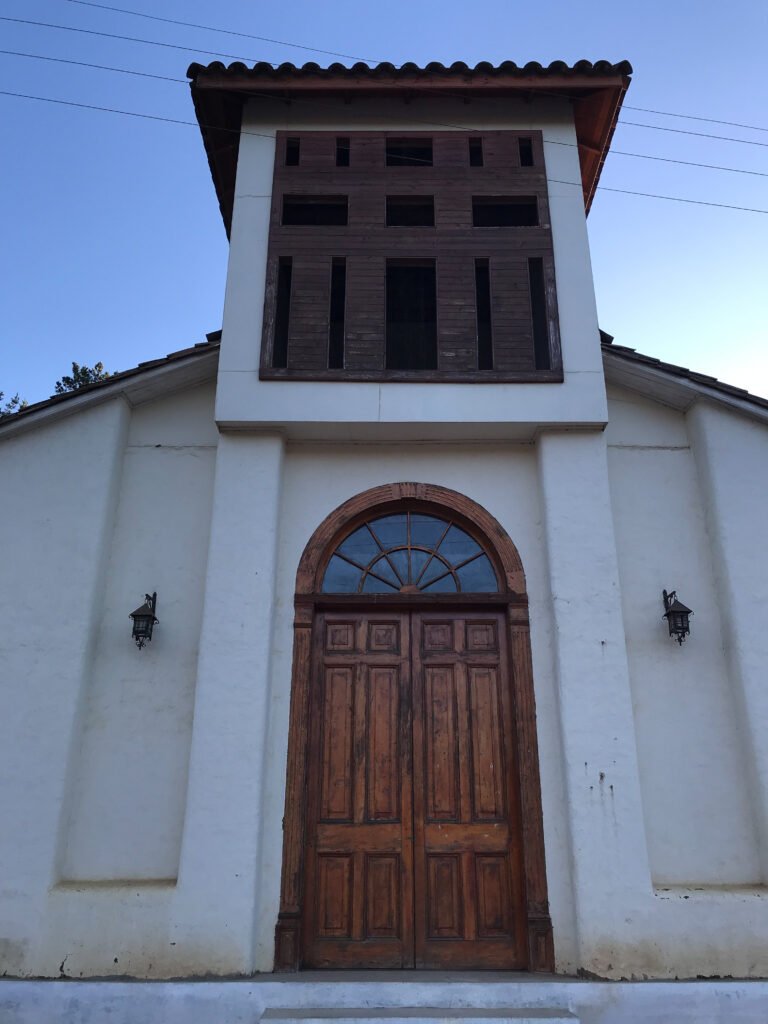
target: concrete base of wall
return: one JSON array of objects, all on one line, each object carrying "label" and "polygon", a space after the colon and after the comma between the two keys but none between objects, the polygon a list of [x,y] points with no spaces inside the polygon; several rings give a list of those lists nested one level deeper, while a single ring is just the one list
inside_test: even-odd
[{"label": "concrete base of wall", "polygon": [[252,1024],[274,1017],[333,1021],[346,1024],[352,1019],[389,1024],[407,1017],[415,1024],[454,1024],[483,1017],[498,1024],[536,1020],[580,1022],[584,1024],[656,1024],[764,1024],[768,1016],[768,981],[605,982],[525,975],[399,972],[306,973],[281,979],[273,975],[260,975],[246,980],[155,982],[0,980],[0,1020],[5,1024],[85,1024],[108,1019],[111,1024]]}]

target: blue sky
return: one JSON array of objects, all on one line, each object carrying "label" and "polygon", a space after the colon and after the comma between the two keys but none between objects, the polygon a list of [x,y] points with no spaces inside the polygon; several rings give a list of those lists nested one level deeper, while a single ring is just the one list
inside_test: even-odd
[{"label": "blue sky", "polygon": [[[192,344],[220,326],[228,247],[198,129],[1,95],[4,187],[0,188],[2,340],[0,347],[0,390],[35,401],[47,396],[73,360],[118,370]],[[398,0],[368,5],[342,0],[269,4],[248,0],[103,0],[115,7],[249,33],[374,60],[467,61],[631,60],[635,72],[626,105],[763,127],[763,131],[624,109],[623,120],[657,127],[619,126],[613,149],[758,173],[734,173],[613,154],[606,163],[601,185],[768,211],[768,113],[765,59],[768,41],[768,5],[738,0],[725,5],[699,0],[516,3],[499,0]],[[768,396],[768,288],[765,283],[768,215],[605,192],[599,192],[588,221],[601,326],[624,344]],[[1,15],[191,47],[190,52],[0,20],[0,49],[118,67],[183,80],[189,61],[209,62],[211,49],[249,60],[327,62],[335,58],[310,50],[175,26],[67,0],[2,0]],[[0,90],[194,121],[187,86],[0,53]],[[745,144],[681,134],[680,130],[741,139]]]}]

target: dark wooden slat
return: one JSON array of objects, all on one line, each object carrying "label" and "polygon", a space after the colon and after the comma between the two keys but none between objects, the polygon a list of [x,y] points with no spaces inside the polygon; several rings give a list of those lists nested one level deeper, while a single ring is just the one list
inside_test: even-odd
[{"label": "dark wooden slat", "polygon": [[326,369],[328,361],[327,357],[330,301],[330,260],[297,256],[292,263],[291,305],[288,340],[288,369]]},{"label": "dark wooden slat", "polygon": [[260,370],[260,378],[266,380],[305,380],[347,382],[372,382],[381,381],[411,383],[466,383],[487,384],[516,383],[537,384],[560,383],[564,380],[562,371],[529,371],[521,370],[497,371],[442,371],[425,379],[423,375],[416,372],[400,371],[351,370],[347,373],[338,370],[320,371],[290,371],[270,369]]},{"label": "dark wooden slat", "polygon": [[[274,330],[274,263],[278,256],[290,256],[294,264],[287,368],[274,379],[392,380],[385,368],[385,259],[420,258],[437,260],[437,368],[418,372],[417,380],[470,380],[452,375],[477,371],[477,328],[472,266],[474,258],[488,258],[497,287],[494,305],[494,367],[487,372],[501,382],[519,374],[521,380],[536,381],[530,301],[526,290],[517,295],[522,278],[504,263],[516,255],[521,267],[530,255],[544,258],[551,382],[562,380],[547,190],[540,132],[472,132],[483,144],[483,167],[470,167],[467,132],[433,132],[433,166],[387,167],[384,160],[385,140],[403,133],[379,132],[350,133],[350,166],[335,166],[336,133],[300,131],[301,159],[298,166],[284,166],[284,133],[278,133],[269,242],[270,255],[262,346],[262,379],[273,379],[271,347]],[[538,200],[540,223],[537,227],[505,228],[473,228],[471,196],[534,195]],[[282,199],[285,194],[347,195],[350,219],[347,226],[282,226]],[[345,366],[335,377],[327,377],[330,268],[333,257],[347,258],[345,338]],[[434,195],[435,227],[386,227],[386,195]],[[532,140],[535,167],[520,167],[518,139]]]}]

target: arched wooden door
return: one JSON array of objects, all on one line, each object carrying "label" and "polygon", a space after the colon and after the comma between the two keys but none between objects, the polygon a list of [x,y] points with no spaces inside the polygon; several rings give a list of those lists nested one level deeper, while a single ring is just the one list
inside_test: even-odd
[{"label": "arched wooden door", "polygon": [[345,504],[319,528],[306,550],[299,571],[281,909],[276,942],[276,968],[421,968],[553,970],[551,927],[547,908],[532,686],[523,575],[515,549],[494,519],[463,496],[427,485],[400,484],[376,489]]}]

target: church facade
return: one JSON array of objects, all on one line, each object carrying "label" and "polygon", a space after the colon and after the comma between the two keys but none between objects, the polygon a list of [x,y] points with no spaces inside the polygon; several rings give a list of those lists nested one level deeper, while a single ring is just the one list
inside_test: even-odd
[{"label": "church facade", "polygon": [[[619,346],[598,327],[585,223],[631,71],[627,63],[548,66],[191,66],[192,95],[231,247],[223,328],[205,342],[2,420],[3,531],[3,694],[0,974],[19,979],[278,977],[296,982],[315,971],[396,970],[406,993],[410,971],[503,972],[616,980],[768,977],[768,632],[768,541],[765,519],[768,401]],[[606,987],[542,981],[536,1005],[596,1015]],[[739,996],[745,1008],[768,988],[691,983],[686,1007]],[[155,594],[152,636],[137,647],[128,614]],[[630,984],[621,1013],[644,997]]]}]

